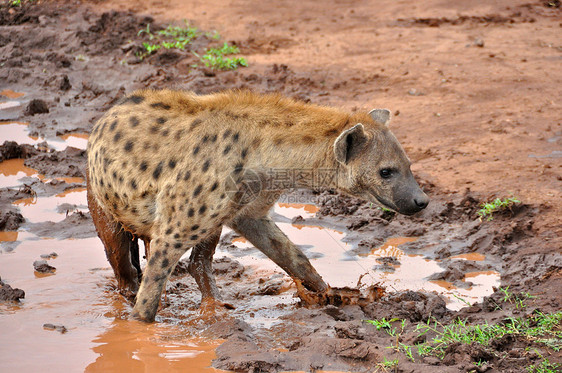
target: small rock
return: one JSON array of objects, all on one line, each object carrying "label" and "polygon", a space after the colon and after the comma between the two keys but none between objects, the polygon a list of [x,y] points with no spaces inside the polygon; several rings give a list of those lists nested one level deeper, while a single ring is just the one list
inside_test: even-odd
[{"label": "small rock", "polygon": [[49,110],[46,102],[42,100],[38,99],[34,99],[29,102],[29,103],[26,110],[26,115],[33,115],[38,114],[49,113]]},{"label": "small rock", "polygon": [[47,324],[43,324],[43,328],[47,330],[54,330],[58,331],[63,334],[67,332],[68,331],[66,327],[62,325],[56,325],[49,323],[45,323]]},{"label": "small rock", "polygon": [[384,263],[394,265],[400,265],[400,263],[396,257],[392,256],[387,256],[389,257],[381,257],[376,259],[377,262]]},{"label": "small rock", "polygon": [[408,91],[409,96],[410,95],[415,96],[420,96],[424,95],[424,93],[417,90],[418,89],[412,88]]},{"label": "small rock", "polygon": [[58,257],[58,254],[55,252],[53,252],[49,254],[41,254],[40,257],[44,259],[50,259]]},{"label": "small rock", "polygon": [[67,75],[64,75],[61,79],[59,85],[59,89],[63,91],[67,91],[72,88],[72,86]]},{"label": "small rock", "polygon": [[0,301],[19,301],[20,299],[25,297],[25,292],[22,290],[17,288],[13,288],[9,285],[5,283],[0,279]]},{"label": "small rock", "polygon": [[262,295],[276,295],[280,293],[282,289],[284,284],[283,280],[278,278],[279,279],[271,279],[266,281],[260,285],[257,291],[257,294]]},{"label": "small rock", "polygon": [[305,221],[305,220],[302,216],[298,215],[293,218],[291,222],[294,224],[297,223],[301,223]]},{"label": "small rock", "polygon": [[474,45],[476,45],[476,46],[481,48],[484,47],[485,44],[483,40],[479,38],[476,38],[474,41]]},{"label": "small rock", "polygon": [[38,260],[33,263],[33,264],[35,271],[42,273],[53,273],[57,270],[56,269],[55,267],[49,265],[46,260]]}]

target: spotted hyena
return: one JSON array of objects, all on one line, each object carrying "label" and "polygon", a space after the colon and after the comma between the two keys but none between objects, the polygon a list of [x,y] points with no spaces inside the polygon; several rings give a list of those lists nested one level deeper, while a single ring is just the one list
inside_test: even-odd
[{"label": "spotted hyena", "polygon": [[[173,268],[184,253],[192,247],[189,270],[196,280],[202,293],[202,305],[212,305],[219,296],[212,273],[212,258],[224,224],[242,235],[289,274],[314,292],[326,292],[329,288],[304,255],[280,230],[267,215],[276,200],[286,189],[279,183],[271,183],[272,170],[331,170],[332,174],[323,185],[409,215],[424,209],[429,201],[412,176],[409,159],[387,125],[390,119],[389,110],[380,109],[352,114],[333,108],[303,103],[276,95],[260,95],[245,91],[234,91],[200,96],[190,92],[141,90],[129,95],[103,116],[93,128],[88,145],[88,202],[96,227],[120,286],[137,293],[133,316],[146,321],[154,321],[162,291]],[[142,238],[151,250],[143,275],[139,264],[137,238]],[[302,178],[300,187],[315,187],[313,178]]]}]

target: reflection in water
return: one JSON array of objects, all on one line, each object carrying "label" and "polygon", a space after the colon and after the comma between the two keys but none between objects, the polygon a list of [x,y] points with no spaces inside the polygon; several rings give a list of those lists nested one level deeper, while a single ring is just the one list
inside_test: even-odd
[{"label": "reflection in water", "polygon": [[274,211],[279,214],[291,219],[297,216],[300,216],[304,218],[309,218],[314,217],[319,208],[312,204],[307,204],[285,203],[277,203],[274,207]]},{"label": "reflection in water", "polygon": [[18,232],[16,231],[0,231],[0,242],[13,242],[17,240],[18,236]]},{"label": "reflection in water", "polygon": [[479,253],[473,252],[474,253],[469,253],[452,256],[451,259],[462,259],[472,261],[484,261],[486,257],[485,256],[485,255]]},{"label": "reflection in water", "polygon": [[19,207],[21,212],[30,222],[35,223],[46,221],[58,222],[64,220],[69,212],[77,211],[87,212],[86,188],[74,188],[50,197],[31,197],[18,200],[12,203]]},{"label": "reflection in water", "polygon": [[0,188],[8,187],[12,187],[22,185],[18,180],[24,177],[36,177],[40,179],[44,179],[43,175],[38,174],[36,170],[32,168],[28,167],[24,165],[24,159],[14,158],[16,159],[11,159],[0,162]]},{"label": "reflection in water", "polygon": [[150,324],[134,321],[115,319],[107,329],[92,341],[98,345],[92,348],[98,357],[95,361],[86,367],[85,372],[120,372],[125,371],[140,372],[218,372],[220,371],[209,367],[215,356],[214,350],[221,342],[211,342],[195,341],[186,337],[182,337],[179,328],[164,324]]},{"label": "reflection in water", "polygon": [[88,134],[84,133],[70,133],[54,138],[46,139],[42,137],[33,136],[29,135],[28,123],[9,121],[11,122],[0,122],[0,138],[6,141],[14,141],[20,144],[37,145],[46,141],[50,146],[59,151],[63,151],[68,147],[72,147],[80,149],[86,149],[87,145]]},{"label": "reflection in water", "polygon": [[25,95],[25,93],[17,92],[14,91],[10,89],[5,89],[0,92],[0,95],[7,97],[11,99],[15,99],[21,97]]},{"label": "reflection in water", "polygon": [[80,149],[86,149],[89,135],[85,133],[71,133],[60,136],[61,139],[64,140],[64,147],[68,146]]}]

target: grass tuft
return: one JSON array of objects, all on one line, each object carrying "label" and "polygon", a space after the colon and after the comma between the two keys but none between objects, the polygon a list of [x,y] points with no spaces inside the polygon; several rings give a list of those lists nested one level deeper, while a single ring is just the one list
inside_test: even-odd
[{"label": "grass tuft", "polygon": [[225,42],[221,48],[212,48],[208,49],[204,55],[200,56],[196,54],[205,65],[206,66],[213,69],[226,70],[233,70],[241,66],[248,66],[246,59],[242,57],[232,57],[230,58],[225,56],[241,53],[237,46],[231,45]]},{"label": "grass tuft", "polygon": [[516,198],[511,197],[503,199],[497,198],[493,202],[482,203],[481,208],[477,213],[481,222],[484,217],[488,221],[493,220],[493,213],[510,208],[513,205],[522,202]]}]

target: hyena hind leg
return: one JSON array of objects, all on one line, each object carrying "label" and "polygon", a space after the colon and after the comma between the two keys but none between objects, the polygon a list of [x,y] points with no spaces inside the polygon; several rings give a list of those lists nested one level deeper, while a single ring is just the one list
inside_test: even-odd
[{"label": "hyena hind leg", "polygon": [[98,235],[104,246],[107,258],[115,274],[118,284],[118,288],[125,296],[135,295],[138,289],[141,275],[138,240],[129,232],[125,231],[120,223],[107,214],[102,209],[97,203],[92,194],[88,183],[87,197],[89,209]]},{"label": "hyena hind leg", "polygon": [[188,267],[189,273],[195,280],[201,292],[201,311],[205,313],[213,313],[217,307],[224,307],[230,309],[234,308],[232,305],[222,302],[220,294],[218,290],[213,272],[212,263],[215,250],[220,238],[220,230],[195,246],[193,246]]}]

